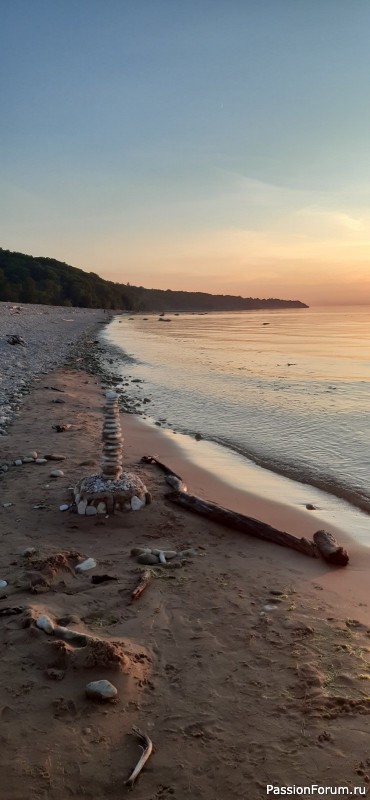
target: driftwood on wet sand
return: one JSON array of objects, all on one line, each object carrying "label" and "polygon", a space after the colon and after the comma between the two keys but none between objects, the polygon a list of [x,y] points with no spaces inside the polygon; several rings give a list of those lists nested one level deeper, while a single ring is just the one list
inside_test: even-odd
[{"label": "driftwood on wet sand", "polygon": [[324,530],[320,530],[313,534],[314,541],[320,553],[325,560],[332,564],[340,566],[346,566],[349,561],[349,556],[347,551],[343,547],[339,545],[334,535]]},{"label": "driftwood on wet sand", "polygon": [[151,739],[137,727],[133,726],[132,730],[139,740],[140,744],[142,748],[143,752],[136,766],[125,783],[126,786],[132,787],[135,781],[146,763],[150,757],[152,753],[153,749],[153,745]]},{"label": "driftwood on wet sand", "polygon": [[218,523],[260,539],[266,540],[282,546],[291,548],[311,557],[317,557],[317,551],[314,543],[304,538],[298,538],[288,533],[278,530],[267,524],[255,519],[233,511],[224,508],[215,504],[204,500],[196,496],[181,492],[170,492],[165,497],[172,502],[188,510],[206,517],[214,522]]},{"label": "driftwood on wet sand", "polygon": [[344,566],[348,565],[349,557],[347,551],[340,546],[333,535],[323,530],[318,531],[313,535],[314,542],[303,537],[299,538],[253,518],[227,509],[187,493],[187,489],[180,476],[176,475],[169,468],[154,457],[144,456],[141,460],[146,463],[155,464],[166,474],[166,481],[176,490],[166,495],[166,499],[192,512],[197,513],[225,526],[264,540],[272,542],[281,546],[287,547],[315,558],[320,555],[328,562],[334,565]]},{"label": "driftwood on wet sand", "polygon": [[146,590],[150,583],[151,579],[151,573],[149,570],[145,570],[142,575],[139,582],[136,587],[133,591],[130,598],[134,601],[138,599],[145,590]]}]

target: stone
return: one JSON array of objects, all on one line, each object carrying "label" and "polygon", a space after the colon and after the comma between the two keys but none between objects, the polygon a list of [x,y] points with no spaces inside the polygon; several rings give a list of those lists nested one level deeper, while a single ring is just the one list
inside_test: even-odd
[{"label": "stone", "polygon": [[306,509],[309,510],[316,510],[316,508],[313,504],[309,503],[307,504],[306,505]]},{"label": "stone", "polygon": [[92,558],[88,558],[76,566],[75,569],[76,572],[83,572],[94,568],[97,566],[97,562]]},{"label": "stone", "polygon": [[97,515],[97,509],[96,507],[92,505],[88,505],[86,509],[85,515],[88,516],[93,516]]},{"label": "stone", "polygon": [[47,461],[64,461],[66,458],[67,457],[61,454],[45,454],[44,457]]},{"label": "stone", "polygon": [[154,565],[159,563],[159,558],[158,556],[151,553],[142,553],[142,554],[138,556],[138,563],[146,565]]},{"label": "stone", "polygon": [[52,470],[50,473],[50,477],[57,478],[64,477],[64,473],[63,470]]},{"label": "stone", "polygon": [[23,464],[23,463],[22,459],[17,459],[14,461],[14,465],[19,466]]},{"label": "stone", "polygon": [[117,688],[113,684],[106,680],[97,680],[99,681],[94,681],[86,685],[85,690],[86,696],[92,699],[103,701],[108,701],[114,699],[118,693]]},{"label": "stone", "polygon": [[68,504],[63,504],[59,506],[59,510],[63,512],[67,511],[70,507]]},{"label": "stone", "polygon": [[100,514],[105,514],[107,510],[106,504],[103,502],[99,502],[97,506],[97,513]]},{"label": "stone", "polygon": [[54,632],[54,625],[50,618],[46,615],[41,615],[43,616],[38,617],[36,621],[36,626],[43,631],[48,634],[53,634]]},{"label": "stone", "polygon": [[48,461],[44,458],[37,458],[35,461],[36,464],[46,464],[47,462]]},{"label": "stone", "polygon": [[8,585],[7,581],[3,580],[0,580],[0,589],[4,589]]},{"label": "stone", "polygon": [[65,677],[65,672],[66,671],[53,668],[47,668],[45,672],[46,676],[53,680],[61,680]]},{"label": "stone", "polygon": [[27,453],[26,457],[32,459],[32,460],[36,460],[38,456],[38,455],[37,451],[32,451],[28,453]]},{"label": "stone", "polygon": [[158,552],[153,551],[149,548],[145,547],[136,547],[131,549],[131,551],[130,555],[134,557],[136,557],[143,554],[147,554],[152,552],[156,554],[157,556]]},{"label": "stone", "polygon": [[29,546],[25,548],[21,548],[20,553],[23,556],[28,557],[36,553],[36,548],[31,546]]},{"label": "stone", "polygon": [[3,508],[8,508],[12,506],[13,504],[12,502],[2,503]]},{"label": "stone", "polygon": [[80,500],[77,505],[77,510],[79,515],[85,515],[87,506],[87,501],[83,500]]},{"label": "stone", "polygon": [[8,471],[9,469],[9,468],[7,464],[3,464],[1,467],[1,469],[4,473]]},{"label": "stone", "polygon": [[28,463],[32,463],[36,460],[34,458],[27,456],[26,456],[22,458],[23,463],[27,464]]},{"label": "stone", "polygon": [[131,497],[131,502],[130,500],[131,505],[131,509],[134,511],[139,510],[144,506],[145,506],[145,499],[141,499],[135,495]]},{"label": "stone", "polygon": [[179,558],[190,557],[194,557],[198,555],[198,554],[196,550],[192,548],[189,548],[179,552],[177,554]]}]

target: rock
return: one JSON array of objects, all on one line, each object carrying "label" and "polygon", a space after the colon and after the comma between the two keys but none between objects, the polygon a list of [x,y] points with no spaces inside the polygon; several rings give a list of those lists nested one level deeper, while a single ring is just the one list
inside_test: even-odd
[{"label": "rock", "polygon": [[7,508],[13,506],[13,503],[9,502],[5,503],[2,504],[3,508]]},{"label": "rock", "polygon": [[7,581],[3,580],[0,580],[0,589],[4,589],[8,585]]},{"label": "rock", "polygon": [[50,477],[57,478],[64,477],[64,473],[63,470],[52,470],[50,473]]},{"label": "rock", "polygon": [[87,507],[87,501],[83,500],[80,500],[78,503],[77,508],[78,514],[81,515],[85,515]]},{"label": "rock", "polygon": [[66,456],[59,454],[46,454],[43,456],[46,460],[51,461],[64,461],[66,458]]},{"label": "rock", "polygon": [[97,515],[97,508],[94,506],[90,505],[90,506],[88,505],[85,512],[86,516],[92,516]]},{"label": "rock", "polygon": [[75,567],[75,571],[79,572],[83,572],[94,568],[97,566],[97,562],[92,558],[88,558],[79,564]]},{"label": "rock", "polygon": [[23,464],[23,463],[22,459],[17,459],[14,461],[14,465],[19,466]]},{"label": "rock", "polygon": [[62,399],[56,398],[58,399],[53,399],[51,402],[55,404],[65,404],[66,401]]},{"label": "rock", "polygon": [[[131,549],[130,555],[136,557],[140,555],[147,554],[151,553],[153,551],[149,548],[145,547],[136,547]],[[159,551],[155,551],[156,556],[157,555]]]},{"label": "rock", "polygon": [[9,468],[7,464],[3,464],[1,467],[1,469],[4,473],[8,471],[9,469]]},{"label": "rock", "polygon": [[35,461],[36,464],[46,464],[47,462],[48,461],[44,458],[40,458],[42,457],[38,458]]},{"label": "rock", "polygon": [[106,680],[99,680],[90,683],[86,685],[85,692],[87,697],[98,700],[103,701],[108,701],[115,698],[118,694],[117,689],[113,684]]},{"label": "rock", "polygon": [[71,507],[67,504],[63,504],[59,506],[59,510],[63,512],[68,510]]},{"label": "rock", "polygon": [[32,460],[36,460],[38,456],[38,455],[37,451],[32,451],[28,453],[27,452],[26,457]]},{"label": "rock", "polygon": [[103,502],[99,502],[97,506],[97,513],[100,514],[106,514],[107,510],[106,504]]},{"label": "rock", "polygon": [[159,562],[159,557],[151,553],[142,553],[142,554],[138,556],[138,563],[147,565],[151,565],[158,564]]},{"label": "rock", "polygon": [[306,509],[309,510],[316,510],[316,508],[313,504],[309,503],[307,504],[306,505]]},{"label": "rock", "polygon": [[195,440],[198,441],[202,440],[203,437],[202,436],[200,433],[196,433],[195,436]]},{"label": "rock", "polygon": [[179,558],[190,557],[196,557],[198,554],[196,550],[192,548],[188,548],[190,549],[186,549],[179,552],[177,554]]},{"label": "rock", "polygon": [[134,511],[139,510],[143,507],[145,506],[145,499],[141,499],[135,495],[131,497],[130,505],[131,503],[131,509]]},{"label": "rock", "polygon": [[36,626],[43,631],[48,634],[53,634],[54,632],[54,625],[50,618],[45,615],[41,615],[43,616],[38,617],[36,621]]},{"label": "rock", "polygon": [[29,456],[26,456],[22,458],[23,463],[31,463],[35,462],[35,459]]},{"label": "rock", "polygon": [[25,548],[21,548],[20,553],[23,556],[28,557],[36,553],[36,548],[31,546],[29,546]]},{"label": "rock", "polygon": [[54,635],[58,638],[71,642],[82,647],[85,647],[91,637],[81,632],[75,631],[63,626],[57,625],[54,629]]},{"label": "rock", "polygon": [[56,669],[52,668],[48,668],[45,672],[46,676],[53,680],[61,680],[63,679],[65,675],[65,671],[63,670]]}]

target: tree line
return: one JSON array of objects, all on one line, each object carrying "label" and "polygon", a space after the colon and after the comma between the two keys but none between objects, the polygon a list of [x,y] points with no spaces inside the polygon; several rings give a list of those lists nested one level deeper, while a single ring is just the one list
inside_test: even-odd
[{"label": "tree line", "polygon": [[304,303],[296,300],[282,300],[274,298],[262,299],[228,295],[214,295],[210,293],[150,289],[105,280],[93,272],[87,272],[51,258],[41,257],[34,257],[0,248],[0,301],[94,308],[117,309],[135,312],[166,311],[230,311],[272,308],[307,307]]}]

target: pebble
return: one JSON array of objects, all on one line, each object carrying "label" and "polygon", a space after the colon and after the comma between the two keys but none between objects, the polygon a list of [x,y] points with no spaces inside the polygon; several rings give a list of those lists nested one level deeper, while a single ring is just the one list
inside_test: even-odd
[{"label": "pebble", "polygon": [[59,510],[63,512],[68,510],[71,507],[67,504],[62,504],[61,506],[60,504]]},{"label": "pebble", "polygon": [[9,469],[9,468],[7,464],[3,464],[1,467],[1,469],[4,473],[8,471]]},{"label": "pebble", "polygon": [[6,502],[8,503],[4,503],[1,505],[5,508],[11,507],[14,504],[10,502]]},{"label": "pebble", "polygon": [[14,465],[19,466],[23,464],[23,463],[22,459],[17,459],[14,461]]},{"label": "pebble", "polygon": [[149,554],[153,551],[149,548],[143,547],[136,547],[131,549],[131,556],[137,557],[138,556],[144,554]]},{"label": "pebble", "polygon": [[35,461],[36,464],[46,464],[47,462],[48,461],[44,458],[40,458],[42,457],[38,458]]},{"label": "pebble", "polygon": [[64,461],[66,458],[66,456],[59,454],[45,454],[44,457],[46,460],[51,461]]},{"label": "pebble", "polygon": [[0,589],[1,589],[5,588],[8,584],[7,581],[3,580],[0,580]]},{"label": "pebble", "polygon": [[97,513],[100,514],[105,514],[107,510],[106,504],[103,502],[99,502],[97,506]]},{"label": "pebble", "polygon": [[36,621],[36,626],[43,631],[48,634],[53,634],[54,630],[54,625],[49,617],[45,615],[41,615]]},{"label": "pebble", "polygon": [[29,546],[25,548],[21,548],[20,553],[22,556],[26,556],[27,557],[32,555],[36,552],[36,548],[31,546]]},{"label": "pebble", "polygon": [[99,680],[90,683],[86,685],[85,690],[86,696],[90,698],[99,700],[106,701],[110,700],[116,697],[118,693],[117,688],[113,684],[106,680]]},{"label": "pebble", "polygon": [[141,500],[140,498],[135,495],[131,497],[130,505],[131,503],[131,509],[134,511],[139,510],[143,507],[145,506],[145,499]]},{"label": "pebble", "polygon": [[90,516],[97,515],[97,508],[94,506],[87,506],[86,510],[85,512],[86,516]]},{"label": "pebble", "polygon": [[38,453],[36,451],[32,451],[28,453],[27,452],[26,458],[28,458],[34,460],[38,457]]},{"label": "pebble", "polygon": [[29,456],[26,456],[22,458],[24,464],[25,463],[32,463],[36,460],[35,459]]},{"label": "pebble", "polygon": [[316,510],[316,508],[313,504],[309,503],[307,504],[306,505],[306,509],[309,510]]},{"label": "pebble", "polygon": [[75,567],[75,571],[79,572],[83,572],[94,568],[97,566],[97,562],[92,558],[88,558],[79,564]]},{"label": "pebble", "polygon": [[50,477],[56,478],[63,477],[64,477],[64,473],[63,470],[52,470],[50,473]]},{"label": "pebble", "polygon": [[138,558],[138,563],[147,565],[151,565],[158,564],[159,562],[159,557],[151,553],[142,553]]},{"label": "pebble", "polygon": [[78,514],[81,515],[85,515],[87,507],[87,501],[83,500],[80,500],[78,503],[77,508]]},{"label": "pebble", "polygon": [[186,549],[177,553],[178,557],[182,558],[185,557],[194,557],[198,555],[197,551],[195,549],[191,548],[187,549]]}]

